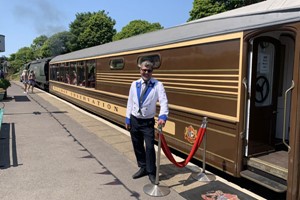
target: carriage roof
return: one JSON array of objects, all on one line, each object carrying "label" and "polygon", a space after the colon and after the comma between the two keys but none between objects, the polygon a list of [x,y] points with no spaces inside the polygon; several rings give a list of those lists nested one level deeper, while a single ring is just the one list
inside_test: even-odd
[{"label": "carriage roof", "polygon": [[125,39],[104,44],[76,51],[62,55],[56,56],[50,63],[71,60],[77,60],[85,58],[95,57],[103,55],[116,53],[153,47],[196,39],[248,30],[293,22],[300,21],[300,0],[268,0],[259,3],[243,7],[215,15],[185,23],[177,26],[139,35]]}]

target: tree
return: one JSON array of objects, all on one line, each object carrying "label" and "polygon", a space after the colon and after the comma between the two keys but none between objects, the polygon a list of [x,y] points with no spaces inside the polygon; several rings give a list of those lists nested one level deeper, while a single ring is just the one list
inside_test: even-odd
[{"label": "tree", "polygon": [[23,47],[19,49],[15,54],[11,54],[9,58],[10,68],[10,72],[13,73],[18,72],[22,66],[26,63],[30,62],[30,61],[34,60],[34,53],[30,47]]},{"label": "tree", "polygon": [[190,21],[198,19],[212,15],[220,13],[226,11],[234,9],[248,5],[260,2],[265,0],[194,0],[192,9],[190,12],[190,18],[187,20]]},{"label": "tree", "polygon": [[225,5],[222,3],[218,2],[214,0],[194,0],[192,9],[190,12],[190,18],[187,20],[190,21],[206,17],[212,15],[220,13],[226,11]]},{"label": "tree", "polygon": [[123,27],[121,31],[116,34],[113,38],[114,42],[116,40],[124,39],[133,36],[145,33],[150,32],[161,29],[163,29],[163,27],[158,23],[150,23],[144,20],[133,20],[127,25]]},{"label": "tree", "polygon": [[218,2],[220,2],[224,4],[226,8],[226,10],[230,10],[245,6],[260,2],[264,1],[266,0],[218,0]]},{"label": "tree", "polygon": [[42,56],[41,49],[45,42],[47,41],[48,37],[44,35],[40,35],[42,36],[37,37],[34,39],[32,45],[31,43],[31,48],[34,54],[34,58],[37,59],[42,58]]},{"label": "tree", "polygon": [[29,47],[22,47],[22,49],[21,47],[15,55],[15,60],[19,60],[23,62],[24,63],[31,61],[34,59],[34,54],[31,48]]},{"label": "tree", "polygon": [[48,38],[43,45],[40,50],[41,57],[43,58],[47,57],[54,56],[70,52],[70,43],[72,36],[72,34],[71,33],[67,31],[63,31],[55,34]]},{"label": "tree", "polygon": [[72,51],[81,49],[98,45],[107,43],[112,41],[112,39],[116,32],[117,31],[113,28],[116,22],[110,17],[108,15],[103,9],[102,11],[94,12],[82,13],[76,14],[76,18],[70,25],[70,32],[73,36],[71,42],[72,46],[70,46]]}]

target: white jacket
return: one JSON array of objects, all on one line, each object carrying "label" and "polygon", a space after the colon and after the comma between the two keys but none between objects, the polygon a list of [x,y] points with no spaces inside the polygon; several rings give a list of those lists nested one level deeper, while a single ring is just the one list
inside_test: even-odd
[{"label": "white jacket", "polygon": [[142,105],[139,105],[139,101],[141,93],[142,83],[144,82],[142,78],[132,82],[130,89],[129,94],[127,105],[126,116],[126,124],[130,124],[130,116],[132,115],[138,118],[145,119],[153,118],[155,116],[156,112],[156,103],[159,102],[160,106],[159,119],[167,120],[169,112],[168,106],[168,102],[167,97],[163,84],[159,81],[153,78],[150,79],[149,86],[147,91],[144,96],[142,103]]}]

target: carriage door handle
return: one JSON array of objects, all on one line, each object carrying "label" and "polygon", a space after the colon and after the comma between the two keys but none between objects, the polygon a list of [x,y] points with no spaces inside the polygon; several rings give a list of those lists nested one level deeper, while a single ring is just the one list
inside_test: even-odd
[{"label": "carriage door handle", "polygon": [[292,79],[292,82],[291,87],[286,90],[284,100],[284,111],[283,126],[283,136],[282,140],[284,145],[288,148],[288,154],[290,150],[291,149],[289,145],[285,142],[286,132],[286,127],[285,129],[286,123],[287,107],[287,96],[290,91],[294,88],[294,82]]}]

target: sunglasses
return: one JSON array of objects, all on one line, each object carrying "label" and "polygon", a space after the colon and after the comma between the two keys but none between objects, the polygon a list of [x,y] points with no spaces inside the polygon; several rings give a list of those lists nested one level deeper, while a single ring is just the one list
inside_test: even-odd
[{"label": "sunglasses", "polygon": [[147,73],[152,73],[153,70],[147,69],[149,70],[145,69],[141,69],[141,71],[145,72],[143,73],[149,72]]}]

